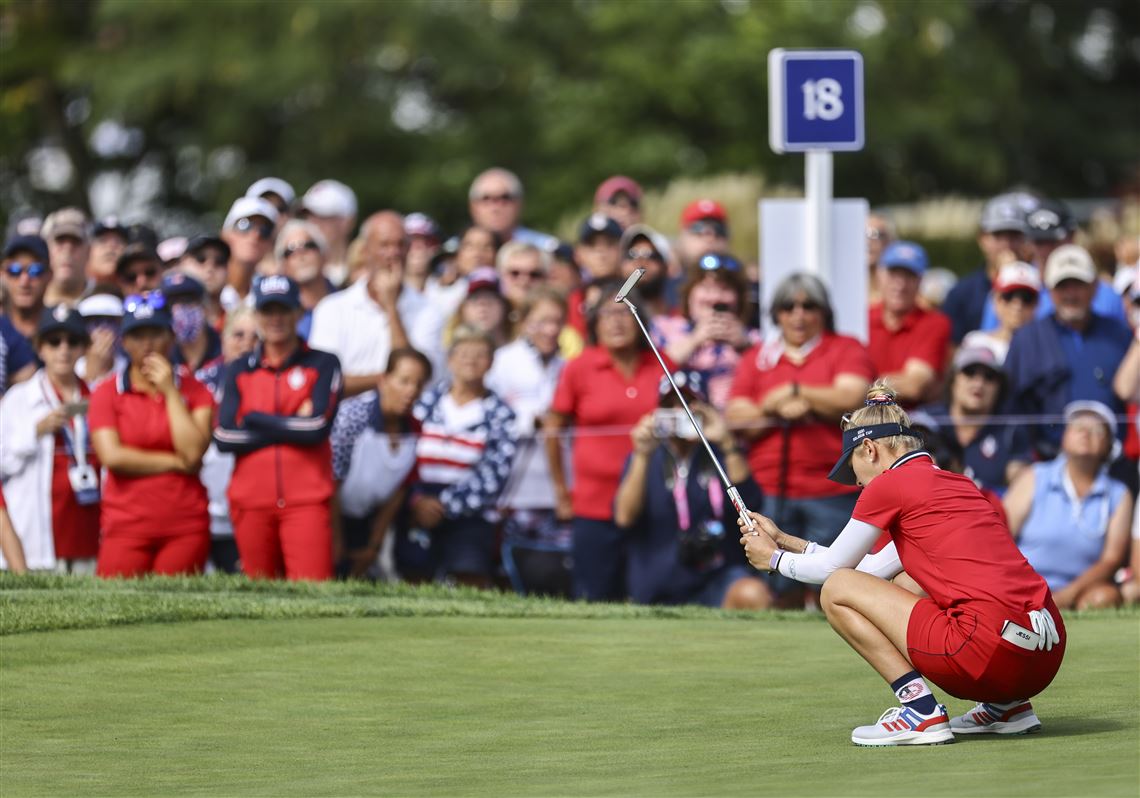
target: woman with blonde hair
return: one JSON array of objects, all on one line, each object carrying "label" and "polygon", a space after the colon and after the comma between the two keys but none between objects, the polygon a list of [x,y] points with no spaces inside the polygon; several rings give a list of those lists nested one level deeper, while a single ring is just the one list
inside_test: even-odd
[{"label": "woman with blonde hair", "polygon": [[[1047,583],[1021,555],[998,514],[967,477],[938,469],[888,386],[880,380],[868,392],[864,407],[843,418],[843,452],[828,477],[863,488],[850,520],[831,546],[825,548],[785,534],[767,518],[752,512],[757,529],[740,538],[750,562],[758,568],[822,587],[821,603],[832,628],[889,683],[901,705],[889,708],[876,723],[854,729],[851,742],[868,747],[952,743],[955,734],[1019,734],[1037,731],[1042,727],[1028,699],[1047,688],[1059,669],[1065,651],[1065,630]],[[928,681],[955,696],[983,702],[953,721],[932,694]],[[921,597],[888,580],[904,571],[927,595]],[[885,531],[892,541],[876,555],[867,554]]]}]

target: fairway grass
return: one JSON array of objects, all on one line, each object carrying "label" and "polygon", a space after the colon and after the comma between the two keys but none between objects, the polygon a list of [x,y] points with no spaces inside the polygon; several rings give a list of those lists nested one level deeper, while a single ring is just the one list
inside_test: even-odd
[{"label": "fairway grass", "polygon": [[[1046,729],[1029,737],[966,739],[950,746],[881,750],[855,748],[849,741],[850,727],[871,722],[891,703],[889,689],[838,639],[819,616],[744,614],[542,602],[437,588],[255,585],[227,580],[151,580],[135,583],[0,579],[0,796],[39,795],[760,795],[1135,796],[1140,788],[1140,627],[1136,611],[1066,616],[1071,642],[1057,681],[1035,703]],[[968,705],[952,699],[952,712]]]}]

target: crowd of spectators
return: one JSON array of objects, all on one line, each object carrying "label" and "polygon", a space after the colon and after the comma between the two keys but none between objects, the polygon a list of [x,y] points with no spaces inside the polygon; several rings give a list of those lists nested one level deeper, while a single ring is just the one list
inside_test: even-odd
[{"label": "crowd of spectators", "polygon": [[646,272],[631,296],[720,459],[747,501],[794,535],[827,546],[844,526],[857,494],[825,478],[841,447],[840,422],[878,378],[890,381],[943,466],[971,476],[1065,607],[1106,606],[1139,599],[1136,405],[1140,397],[1140,271],[1135,237],[1118,242],[1115,263],[1097,266],[1065,204],[1019,191],[988,200],[977,225],[980,267],[948,287],[918,243],[897,239],[890,217],[876,212],[867,219],[868,340],[838,332],[827,284],[801,272],[782,279],[760,323],[756,267],[729,252],[729,214],[714,198],[692,198],[669,236],[642,222],[642,187],[623,175],[602,182],[573,242],[523,226],[524,186],[514,173],[493,167],[474,178],[468,195],[469,223],[449,238],[428,213],[379,210],[358,221],[357,195],[341,181],[322,180],[300,195],[280,177],[261,178],[232,203],[221,227],[161,240],[152,227],[66,208],[9,224],[0,279],[0,568],[127,577],[149,573],[240,572],[254,578],[435,580],[599,600],[702,604],[732,608],[803,607],[815,599],[787,580],[748,569],[739,549],[733,507],[633,315],[610,299],[635,268]]}]

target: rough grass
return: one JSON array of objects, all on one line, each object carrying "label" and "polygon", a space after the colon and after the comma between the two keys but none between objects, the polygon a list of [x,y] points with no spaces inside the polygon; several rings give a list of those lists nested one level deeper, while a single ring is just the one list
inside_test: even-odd
[{"label": "rough grass", "polygon": [[1035,703],[1047,727],[1039,736],[972,740],[930,749],[867,750],[849,745],[849,728],[872,721],[890,702],[889,690],[833,634],[819,616],[730,614],[703,610],[572,604],[428,587],[349,585],[286,585],[217,578],[115,582],[4,577],[0,579],[0,784],[1,795],[517,795],[1136,795],[1139,786],[1140,627],[1136,611],[1066,616],[1071,645],[1058,680]]}]

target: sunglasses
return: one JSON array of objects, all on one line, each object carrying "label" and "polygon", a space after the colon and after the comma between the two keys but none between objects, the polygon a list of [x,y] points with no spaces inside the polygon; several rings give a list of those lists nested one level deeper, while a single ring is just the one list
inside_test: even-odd
[{"label": "sunglasses", "polygon": [[606,205],[613,207],[617,207],[635,209],[639,209],[639,201],[622,194],[618,194],[606,201]]},{"label": "sunglasses", "polygon": [[1012,302],[1019,299],[1024,305],[1033,305],[1037,303],[1038,299],[1038,294],[1032,291],[1020,289],[1001,292],[1000,297],[1005,302]]},{"label": "sunglasses", "polygon": [[133,294],[126,297],[123,302],[124,311],[128,313],[132,313],[142,306],[146,306],[154,310],[160,310],[166,306],[166,297],[159,291],[150,291],[143,294]]},{"label": "sunglasses", "polygon": [[506,270],[506,274],[513,279],[520,280],[518,279],[540,280],[546,275],[541,271],[533,271],[512,269],[510,270]]},{"label": "sunglasses", "polygon": [[283,259],[287,259],[291,257],[295,254],[302,251],[315,251],[320,250],[318,246],[313,240],[308,240],[301,244],[295,244],[287,246],[283,251]]},{"label": "sunglasses", "polygon": [[663,262],[663,258],[654,248],[632,248],[627,251],[626,256],[628,260],[651,260]]},{"label": "sunglasses", "polygon": [[698,263],[699,267],[703,271],[714,271],[722,269],[735,272],[741,271],[741,263],[731,256],[711,253],[701,257]]},{"label": "sunglasses", "polygon": [[696,235],[702,235],[711,234],[719,238],[727,238],[727,226],[722,222],[711,220],[696,221],[687,228],[689,232]]},{"label": "sunglasses", "polygon": [[981,377],[988,382],[995,382],[999,380],[999,374],[991,369],[985,366],[975,364],[963,368],[960,373],[969,378]]},{"label": "sunglasses", "polygon": [[781,303],[777,305],[777,312],[789,313],[799,309],[805,312],[816,312],[823,309],[818,303],[808,300],[803,301],[790,301]]},{"label": "sunglasses", "polygon": [[256,222],[251,218],[248,217],[237,220],[234,225],[234,230],[241,233],[245,233],[251,231],[256,232],[260,239],[266,240],[270,238],[273,232],[274,226],[268,222]]},{"label": "sunglasses", "polygon": [[484,194],[477,197],[477,202],[488,203],[507,203],[516,201],[517,199],[516,195],[509,193],[505,193],[501,194]]},{"label": "sunglasses", "polygon": [[193,254],[193,258],[200,264],[204,264],[211,262],[215,265],[221,267],[228,266],[228,260],[220,253],[212,255],[209,255],[204,252],[198,252]]},{"label": "sunglasses", "polygon": [[872,228],[866,230],[866,238],[870,240],[881,240],[887,238],[887,232]]},{"label": "sunglasses", "polygon": [[147,281],[152,280],[158,276],[159,270],[155,267],[151,267],[134,271],[128,271],[123,274],[121,279],[127,283],[136,283],[142,280]]},{"label": "sunglasses", "polygon": [[53,335],[45,336],[42,343],[48,347],[54,349],[60,347],[65,341],[71,349],[79,348],[85,345],[86,341],[78,336],[57,334]]},{"label": "sunglasses", "polygon": [[40,277],[47,272],[47,266],[39,262],[34,262],[24,266],[16,262],[11,262],[6,267],[7,274],[14,278],[18,279],[21,275],[26,274],[33,279]]}]

